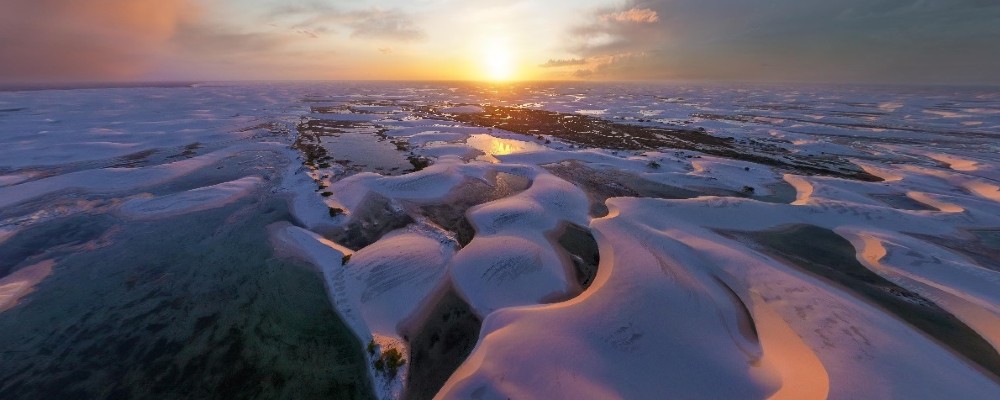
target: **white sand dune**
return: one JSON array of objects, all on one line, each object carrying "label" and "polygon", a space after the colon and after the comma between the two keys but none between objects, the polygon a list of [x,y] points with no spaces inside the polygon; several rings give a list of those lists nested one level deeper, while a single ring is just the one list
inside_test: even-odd
[{"label": "white sand dune", "polygon": [[35,286],[51,274],[56,263],[55,260],[46,260],[22,268],[0,279],[0,312],[3,312],[11,308],[16,306],[21,299],[33,291]]},{"label": "white sand dune", "polygon": [[[710,200],[682,201],[614,199],[612,215],[593,223],[602,247],[602,263],[596,283],[581,297],[555,305],[497,311],[488,318],[477,350],[446,386],[443,397],[465,398],[475,392],[491,394],[483,398],[516,397],[527,392],[555,396],[568,390],[560,379],[536,380],[535,376],[574,376],[588,383],[580,393],[613,393],[628,398],[653,398],[667,390],[687,397],[712,398],[731,396],[761,398],[784,393],[809,393],[822,399],[823,387],[801,386],[801,380],[829,383],[830,398],[944,396],[961,392],[974,399],[999,393],[995,383],[909,327],[867,303],[846,297],[824,283],[802,275],[739,244],[716,236],[690,223],[720,227],[738,227],[723,221],[739,219],[682,209],[714,202]],[[720,282],[733,282],[734,292],[754,293],[764,304],[745,300],[758,327],[759,342],[748,340],[738,332],[739,310]],[[761,307],[768,307],[783,318],[819,360],[792,354],[774,343],[794,345],[770,335],[788,335],[774,315],[758,317]],[[732,214],[757,215],[783,222],[776,213],[742,211]],[[803,213],[788,219],[821,223],[824,217],[802,218],[816,213]],[[601,369],[601,365],[613,365],[633,373],[621,375]],[[725,380],[710,383],[699,380],[703,376],[727,376]],[[643,376],[651,364],[660,372],[656,378]],[[943,378],[962,386],[943,388],[937,382]],[[647,383],[637,388],[629,385],[633,378]],[[744,201],[744,206],[777,207]],[[647,360],[635,353],[658,355]],[[614,313],[594,313],[597,308]],[[674,321],[669,327],[656,324]],[[711,349],[699,347],[710,342]]]},{"label": "white sand dune", "polygon": [[[704,128],[709,135],[760,145],[749,150],[821,160],[844,157],[881,182],[835,178],[810,170],[757,164],[678,149],[591,150],[547,132],[529,136],[441,119],[414,110],[443,105],[445,114],[471,113],[494,101],[476,89],[375,86],[370,93],[378,105],[352,103],[368,98],[334,84],[220,86],[171,91],[167,89],[0,93],[2,105],[27,110],[5,113],[0,145],[0,211],[0,245],[8,245],[30,226],[55,218],[107,211],[142,224],[272,194],[287,198],[292,219],[269,226],[270,244],[280,256],[303,259],[319,270],[333,306],[364,345],[376,344],[368,365],[384,350],[395,347],[408,356],[409,338],[400,333],[415,326],[446,290],[453,290],[483,322],[476,346],[439,392],[438,399],[556,398],[749,398],[792,399],[923,398],[1000,399],[998,378],[959,351],[844,284],[820,276],[794,256],[781,256],[752,236],[793,226],[811,226],[847,241],[847,260],[895,285],[901,298],[938,307],[958,319],[994,349],[1000,346],[1000,267],[996,240],[1000,227],[1000,164],[996,142],[998,94],[942,93],[934,96],[849,89],[735,89],[720,87],[528,87],[501,103],[567,113],[587,112],[611,120],[669,128]],[[304,116],[360,126],[433,161],[421,171],[395,176],[352,172],[340,163],[318,171],[304,167],[288,133]],[[529,187],[469,208],[453,225],[471,227],[475,234],[466,245],[419,210],[424,206],[449,206],[469,183],[493,185],[499,172],[530,181]],[[567,223],[590,229],[601,251],[597,276],[585,291],[575,279],[567,252],[552,237]],[[31,261],[0,280],[0,310],[13,307],[51,272],[59,260]],[[368,228],[393,216],[365,215],[374,202],[413,223],[386,232],[355,252],[327,238],[348,227]],[[618,197],[607,199],[608,216],[592,220],[590,200],[629,193],[629,185],[670,185],[695,193],[682,200]],[[409,365],[393,377],[370,367],[378,399],[403,398]],[[277,169],[281,183],[269,184],[267,171],[229,171],[240,157],[256,157]],[[555,165],[596,173],[582,188],[550,172]],[[358,106],[366,113],[310,114],[310,105]],[[107,104],[145,104],[154,100],[164,107],[103,107]],[[219,177],[210,182],[188,185],[199,176]],[[954,112],[937,108],[944,100],[956,104]],[[107,204],[88,203],[98,196],[108,197]],[[323,145],[337,146],[333,135]]]},{"label": "white sand dune", "polygon": [[269,152],[274,153],[284,151],[283,146],[276,143],[261,143],[232,146],[215,152],[181,161],[144,168],[111,168],[86,170],[35,180],[12,186],[0,187],[0,208],[66,190],[78,190],[88,192],[105,192],[124,191],[160,185],[188,174],[196,173],[201,169],[234,155],[245,152]]},{"label": "white sand dune", "polygon": [[445,269],[454,254],[455,249],[451,243],[440,236],[418,230],[394,232],[384,237],[380,241],[357,252],[344,267],[345,286],[352,303],[357,305],[363,318],[373,332],[385,336],[396,336],[401,323],[411,317],[421,304],[446,276]]},{"label": "white sand dune", "polygon": [[942,154],[930,153],[928,157],[948,164],[951,169],[958,171],[974,171],[978,170],[978,162],[961,158],[946,154]]},{"label": "white sand dune", "polygon": [[[476,236],[450,260],[447,270],[454,288],[485,320],[476,349],[440,391],[438,398],[771,398],[775,399],[870,398],[990,398],[1000,395],[1000,387],[979,368],[900,319],[830,283],[764,254],[756,245],[724,237],[719,231],[760,231],[792,225],[811,225],[831,230],[852,242],[863,266],[949,311],[996,347],[997,337],[995,272],[954,251],[930,245],[912,234],[959,238],[969,229],[1000,229],[1000,210],[996,206],[996,169],[981,157],[892,144],[831,143],[827,137],[782,131],[780,136],[796,143],[795,153],[817,155],[834,153],[857,157],[857,165],[883,182],[866,182],[798,174],[755,164],[687,152],[619,152],[597,149],[576,149],[558,142],[542,148],[504,132],[493,138],[469,128],[434,128],[431,122],[389,132],[437,157],[435,165],[417,173],[394,178],[361,173],[333,184],[334,200],[351,212],[372,192],[397,202],[439,203],[465,179],[481,179],[489,173],[510,170],[533,181],[528,191],[471,208],[467,214]],[[766,196],[776,184],[790,184],[797,194],[791,204],[765,203],[743,198],[705,196],[688,200],[610,199],[608,217],[590,221],[586,193],[537,166],[571,161],[601,171],[626,171],[650,181],[683,188],[741,191],[748,185]],[[601,263],[595,282],[575,298],[567,270],[546,234],[564,221],[591,227],[600,245]],[[467,134],[477,138],[473,146],[490,155],[487,163],[459,160],[465,150],[454,143]],[[875,108],[900,114],[910,106],[893,100]],[[853,135],[893,135],[888,128],[849,132]],[[756,122],[771,125],[789,124],[790,119],[774,118]],[[386,319],[371,315],[369,324]],[[726,130],[724,123],[705,124]]]},{"label": "white sand dune", "polygon": [[196,211],[200,211],[224,206],[251,194],[263,181],[260,177],[251,176],[232,181],[206,187],[199,188],[165,196],[149,198],[136,198],[126,201],[121,207],[120,212],[128,217],[140,219],[165,218]]}]

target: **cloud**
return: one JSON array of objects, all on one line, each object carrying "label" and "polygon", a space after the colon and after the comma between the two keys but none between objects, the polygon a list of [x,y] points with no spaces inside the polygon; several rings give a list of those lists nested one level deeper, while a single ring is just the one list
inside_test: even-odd
[{"label": "cloud", "polygon": [[298,30],[295,32],[306,36],[310,38],[315,39],[319,38],[319,35],[315,32],[307,30]]},{"label": "cloud", "polygon": [[624,11],[608,13],[600,16],[600,19],[605,22],[615,21],[613,22],[638,23],[654,23],[659,21],[659,17],[656,11],[646,8],[634,8]]},{"label": "cloud", "polygon": [[0,66],[0,80],[8,82],[69,81],[90,80],[122,80],[136,77],[148,68],[157,55],[157,51],[174,33],[179,23],[195,14],[196,10],[185,0],[136,1],[130,0],[101,0],[79,1],[47,0],[4,0],[3,10],[0,14]]},{"label": "cloud", "polygon": [[314,32],[334,31],[345,28],[350,38],[361,39],[385,40],[400,42],[423,40],[426,36],[425,32],[413,21],[412,16],[399,10],[374,8],[358,10],[343,10],[324,3],[316,3],[309,5],[285,5],[274,9],[270,14],[291,24],[293,29]]},{"label": "cloud", "polygon": [[393,9],[343,10],[319,3],[283,7],[256,17],[229,18],[230,8],[242,6],[238,3],[213,3],[194,0],[4,0],[0,16],[0,82],[11,83],[130,80],[145,79],[186,79],[205,77],[225,79],[248,79],[265,76],[281,76],[308,77],[311,72],[323,77],[338,68],[330,65],[333,46],[354,41],[373,41],[392,45],[424,39],[426,35],[407,13]]},{"label": "cloud", "polygon": [[388,39],[395,41],[414,41],[423,39],[425,35],[406,14],[396,11],[388,10],[371,9],[367,10],[350,12],[343,15],[345,22],[351,29],[351,37],[356,38]]},{"label": "cloud", "polygon": [[[588,68],[597,79],[704,79],[717,80],[951,83],[1000,83],[1000,54],[995,45],[1000,41],[1000,2],[975,0],[773,0],[765,4],[738,0],[630,0],[620,8],[593,12],[590,22],[579,25],[567,32],[566,46],[561,50],[577,58],[589,60],[609,58],[610,62],[597,68]],[[621,57],[626,54],[640,54],[644,56]],[[654,14],[656,23],[638,21],[649,21]]]},{"label": "cloud", "polygon": [[544,63],[538,66],[545,68],[554,68],[570,66],[578,66],[587,64],[587,61],[584,59],[551,59]]},{"label": "cloud", "polygon": [[181,24],[170,42],[174,45],[174,50],[178,56],[200,59],[215,59],[238,55],[256,55],[273,57],[276,51],[280,51],[294,41],[301,38],[305,31],[301,30],[285,32],[265,32],[245,31],[235,28],[222,26],[204,21],[193,21],[195,22]]},{"label": "cloud", "polygon": [[648,54],[640,52],[621,52],[608,55],[596,56],[587,60],[580,68],[573,72],[573,76],[580,78],[584,78],[597,77],[618,74],[627,76],[632,71],[624,70],[647,61]]},{"label": "cloud", "polygon": [[337,48],[324,42],[322,33],[265,24],[253,26],[221,24],[211,19],[203,19],[180,24],[164,50],[167,55],[143,78],[156,80],[161,79],[255,80],[260,79],[318,79],[330,77],[343,71],[344,65],[335,55],[339,54]]}]

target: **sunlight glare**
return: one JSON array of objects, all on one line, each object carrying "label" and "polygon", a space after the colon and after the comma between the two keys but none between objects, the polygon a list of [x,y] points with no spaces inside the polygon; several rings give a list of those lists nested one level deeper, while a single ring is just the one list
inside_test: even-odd
[{"label": "sunlight glare", "polygon": [[497,81],[504,81],[512,79],[514,75],[514,63],[507,45],[499,41],[495,41],[489,46],[487,46],[484,56],[484,64],[486,77],[490,80]]}]

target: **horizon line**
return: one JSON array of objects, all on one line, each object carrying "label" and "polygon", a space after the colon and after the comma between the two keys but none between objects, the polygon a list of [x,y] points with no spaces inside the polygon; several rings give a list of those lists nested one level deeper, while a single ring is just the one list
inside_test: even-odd
[{"label": "horizon line", "polygon": [[659,84],[668,85],[675,84],[712,85],[794,85],[847,86],[915,87],[1000,88],[1000,82],[987,83],[909,82],[841,81],[786,81],[719,79],[610,79],[606,80],[594,79],[522,79],[501,80],[469,79],[152,79],[146,80],[72,80],[62,81],[0,82],[0,92],[50,90],[104,89],[121,88],[178,88],[217,83],[226,84],[299,83],[438,83],[485,84],[498,86],[524,84],[553,83],[598,84]]}]

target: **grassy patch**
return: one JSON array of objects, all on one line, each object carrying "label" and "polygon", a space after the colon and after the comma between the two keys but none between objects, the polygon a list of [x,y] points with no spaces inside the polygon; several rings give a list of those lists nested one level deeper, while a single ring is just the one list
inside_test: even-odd
[{"label": "grassy patch", "polygon": [[424,157],[416,156],[411,156],[407,158],[413,166],[412,171],[416,172],[421,170],[427,167],[431,164],[429,159]]},{"label": "grassy patch", "polygon": [[397,349],[391,348],[382,353],[380,357],[374,361],[374,366],[377,371],[388,374],[391,377],[395,377],[400,367],[406,364],[406,360],[404,359],[402,353]]}]

